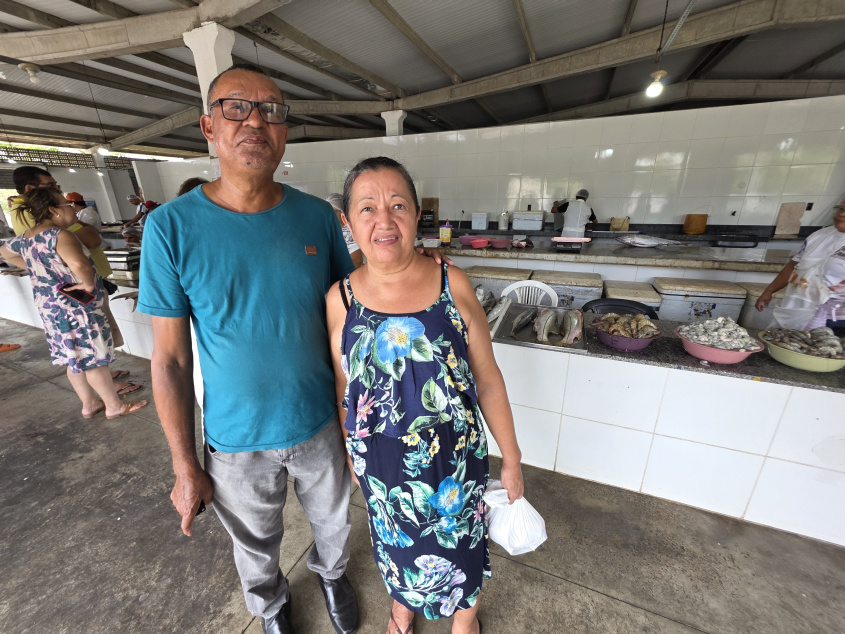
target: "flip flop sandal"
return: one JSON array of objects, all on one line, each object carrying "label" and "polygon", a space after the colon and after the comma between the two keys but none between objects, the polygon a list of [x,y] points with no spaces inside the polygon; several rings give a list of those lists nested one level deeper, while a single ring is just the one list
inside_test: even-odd
[{"label": "flip flop sandal", "polygon": [[12,351],[20,348],[22,346],[19,344],[10,344],[2,343],[4,344],[0,344],[0,352],[3,352]]},{"label": "flip flop sandal", "polygon": [[85,419],[89,419],[93,417],[100,412],[104,411],[106,408],[105,404],[101,402],[100,406],[88,413],[82,412],[82,414]]},{"label": "flip flop sandal", "polygon": [[412,632],[414,625],[413,620],[406,630],[402,630],[402,629],[398,624],[393,615],[391,606],[390,619],[391,621],[396,628],[398,634],[409,634]]},{"label": "flip flop sandal", "polygon": [[106,415],[107,420],[112,420],[120,417],[121,416],[134,413],[142,409],[148,405],[148,401],[129,401],[124,403],[123,411],[117,414],[111,415]]},{"label": "flip flop sandal", "polygon": [[130,375],[130,371],[126,370],[120,370],[112,372],[112,379],[114,380],[118,380],[122,378],[126,377]]},{"label": "flip flop sandal", "polygon": [[129,384],[120,389],[117,390],[117,394],[120,396],[126,395],[136,391],[142,389],[142,385],[134,383],[129,383]]}]

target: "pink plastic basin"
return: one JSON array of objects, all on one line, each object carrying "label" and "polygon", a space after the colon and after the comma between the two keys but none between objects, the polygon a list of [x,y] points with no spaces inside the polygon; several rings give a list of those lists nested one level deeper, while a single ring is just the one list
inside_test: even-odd
[{"label": "pink plastic basin", "polygon": [[741,362],[754,353],[764,350],[764,345],[758,342],[759,347],[755,350],[747,351],[725,350],[693,342],[680,335],[676,327],[675,332],[681,340],[684,348],[689,354],[703,360],[714,363],[723,364],[733,364]]},{"label": "pink plastic basin", "polygon": [[476,238],[471,240],[470,244],[473,248],[478,249],[487,247],[489,244],[489,239],[485,238]]},{"label": "pink plastic basin", "polygon": [[476,239],[475,236],[469,235],[459,236],[460,243],[464,246],[470,246],[472,241],[472,240]]},{"label": "pink plastic basin", "polygon": [[661,336],[660,334],[650,338],[639,339],[610,334],[596,328],[596,331],[599,341],[612,348],[623,351],[635,351],[644,349],[653,341]]},{"label": "pink plastic basin", "polygon": [[511,241],[510,239],[493,238],[490,242],[492,247],[497,249],[501,249],[506,248],[510,245]]}]

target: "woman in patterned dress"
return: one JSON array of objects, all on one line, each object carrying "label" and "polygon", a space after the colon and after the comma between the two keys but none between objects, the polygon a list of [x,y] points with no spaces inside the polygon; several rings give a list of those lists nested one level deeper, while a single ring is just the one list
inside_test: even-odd
[{"label": "woman in patterned dress", "polygon": [[[14,264],[28,269],[34,300],[42,320],[54,365],[66,365],[68,380],[82,403],[82,415],[87,419],[104,410],[108,419],[137,411],[146,406],[148,401],[123,402],[119,395],[141,389],[136,383],[114,383],[108,366],[115,358],[111,333],[103,309],[104,288],[87,251],[74,234],[65,229],[77,221],[73,207],[56,188],[36,188],[26,193],[16,211],[21,217],[31,213],[35,226],[5,244],[0,250],[3,257]],[[83,290],[94,295],[94,299],[85,305],[58,292],[58,288],[67,283],[73,284],[68,290]]]},{"label": "woman in patterned dress", "polygon": [[453,634],[476,633],[482,628],[475,617],[483,579],[491,577],[484,496],[489,470],[482,413],[503,454],[502,481],[512,502],[523,495],[520,455],[504,381],[494,359],[486,317],[466,274],[416,253],[414,244],[420,212],[413,182],[403,166],[387,157],[362,160],[348,175],[344,189],[344,214],[368,263],[331,288],[327,296],[327,320],[335,368],[340,413],[350,467],[366,498],[374,557],[393,602],[388,634],[411,632],[415,612],[431,619],[453,616]]}]

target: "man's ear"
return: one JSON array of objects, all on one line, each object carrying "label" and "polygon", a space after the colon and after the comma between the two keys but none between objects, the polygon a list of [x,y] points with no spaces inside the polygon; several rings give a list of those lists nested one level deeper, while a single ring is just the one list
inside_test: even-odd
[{"label": "man's ear", "polygon": [[214,143],[213,130],[213,121],[211,116],[203,114],[200,120],[200,128],[203,135],[209,143]]}]

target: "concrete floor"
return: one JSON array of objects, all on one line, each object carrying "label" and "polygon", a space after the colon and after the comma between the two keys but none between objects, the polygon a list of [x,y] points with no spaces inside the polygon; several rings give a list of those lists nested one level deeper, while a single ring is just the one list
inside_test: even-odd
[{"label": "concrete floor", "polygon": [[[22,350],[0,354],[0,632],[191,632],[260,633],[260,623],[245,611],[228,538],[212,512],[199,517],[191,539],[182,536],[168,496],[172,481],[169,453],[153,407],[111,422],[101,416],[85,421],[61,367],[51,366],[42,331],[0,319],[0,341],[23,343]],[[482,594],[480,615],[489,634],[533,632],[723,632],[762,633],[845,632],[845,549],[623,490],[526,466],[526,495],[546,520],[549,539],[539,551],[514,558],[493,546],[493,577]],[[282,547],[282,564],[291,581],[294,622],[299,633],[332,633],[318,586],[303,562],[312,543],[309,527],[293,494],[286,510],[287,531]],[[390,603],[373,561],[362,494],[352,493],[352,557],[348,571],[361,599],[361,634],[384,634]],[[149,361],[121,354],[115,367],[132,370],[132,378],[148,386],[139,396],[151,399]],[[449,633],[449,622],[418,619],[417,634]]]}]

